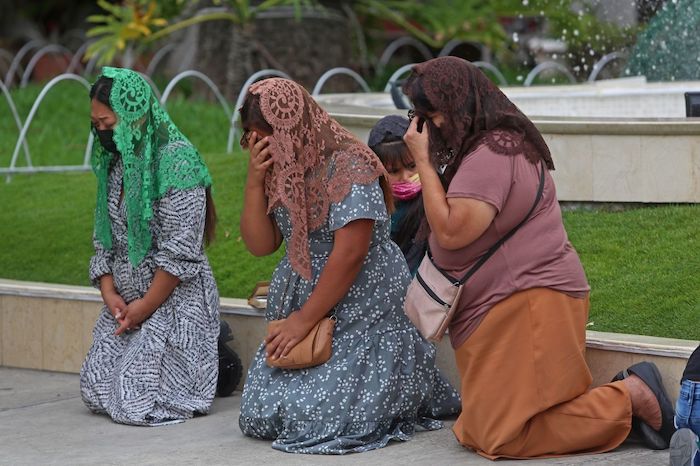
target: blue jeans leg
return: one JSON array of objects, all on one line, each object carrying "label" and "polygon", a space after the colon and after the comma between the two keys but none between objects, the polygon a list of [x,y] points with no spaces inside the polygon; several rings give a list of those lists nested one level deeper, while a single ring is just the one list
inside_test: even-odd
[{"label": "blue jeans leg", "polygon": [[700,435],[700,382],[687,380],[683,380],[679,396],[676,404],[675,423],[678,428],[690,428],[696,435]]},{"label": "blue jeans leg", "polygon": [[[687,380],[683,380],[681,386],[679,397],[676,404],[675,423],[677,428],[688,428],[694,432],[696,436],[700,436],[700,382]],[[693,466],[700,466],[700,451],[696,451],[693,458]],[[698,445],[700,448],[700,441]]]}]

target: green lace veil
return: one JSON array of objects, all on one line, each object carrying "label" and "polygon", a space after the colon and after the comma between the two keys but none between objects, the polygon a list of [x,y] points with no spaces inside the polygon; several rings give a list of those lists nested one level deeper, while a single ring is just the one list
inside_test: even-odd
[{"label": "green lace veil", "polygon": [[[149,224],[153,216],[153,202],[166,194],[170,188],[182,190],[211,185],[211,176],[199,153],[173,123],[154,95],[148,83],[137,72],[127,69],[104,67],[101,75],[113,79],[109,100],[112,108],[117,117],[117,123],[113,131],[113,138],[122,160],[124,171],[123,184],[124,194],[123,201],[126,205],[129,262],[135,267],[141,262],[151,248],[152,240]],[[97,197],[95,215],[95,236],[105,249],[112,249],[112,235],[108,209],[108,179],[110,167],[117,156],[105,150],[96,136],[92,151],[92,167],[97,179]]]}]

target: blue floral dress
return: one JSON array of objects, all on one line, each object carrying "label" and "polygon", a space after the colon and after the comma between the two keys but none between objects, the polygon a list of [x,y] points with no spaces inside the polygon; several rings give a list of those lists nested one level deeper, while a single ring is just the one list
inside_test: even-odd
[{"label": "blue floral dress", "polygon": [[[403,312],[403,301],[410,277],[402,252],[390,239],[390,223],[379,183],[354,185],[344,201],[331,205],[326,225],[310,234],[312,281],[307,281],[292,269],[285,254],[274,272],[269,292],[266,319],[271,320],[285,317],[302,306],[314,288],[333,247],[333,232],[356,219],[375,219],[370,249],[362,268],[346,296],[334,309],[337,321],[333,338],[332,358],[326,363],[313,368],[296,370],[283,370],[266,366],[264,344],[260,347],[250,368],[243,392],[239,425],[245,435],[273,440],[273,448],[288,452],[334,454],[365,451],[385,446],[391,440],[410,440],[417,425],[429,430],[442,428],[442,423],[432,418],[460,412],[460,400],[454,389],[439,375],[435,366],[435,348],[422,338]],[[278,207],[274,213],[277,224],[287,240],[291,234],[291,223],[286,210]]]}]

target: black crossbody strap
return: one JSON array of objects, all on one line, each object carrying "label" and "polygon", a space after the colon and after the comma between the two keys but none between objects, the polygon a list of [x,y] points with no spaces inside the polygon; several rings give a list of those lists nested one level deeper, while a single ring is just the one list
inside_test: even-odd
[{"label": "black crossbody strap", "polygon": [[534,203],[527,214],[519,224],[514,227],[487,251],[466,273],[455,285],[462,285],[491,257],[502,244],[515,234],[515,233],[528,219],[535,209],[542,197],[545,179],[545,165],[544,161],[540,161],[541,167],[539,188]]}]

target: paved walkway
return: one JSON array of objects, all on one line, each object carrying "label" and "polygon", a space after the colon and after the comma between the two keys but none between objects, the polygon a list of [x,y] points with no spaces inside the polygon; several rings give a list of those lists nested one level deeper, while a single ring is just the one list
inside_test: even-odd
[{"label": "paved walkway", "polygon": [[[0,464],[14,465],[61,464],[73,465],[90,464],[175,464],[296,465],[317,464],[408,465],[495,465],[459,446],[448,428],[433,432],[420,432],[408,443],[393,442],[386,448],[365,453],[336,457],[285,454],[271,449],[270,442],[250,439],[242,436],[237,424],[241,393],[228,398],[216,398],[210,415],[193,419],[181,424],[154,428],[117,425],[104,416],[90,414],[79,397],[78,375],[5,368],[0,367]],[[647,450],[630,443],[609,454],[540,460],[497,462],[502,464],[551,465],[668,465],[668,451],[658,452]]]}]

